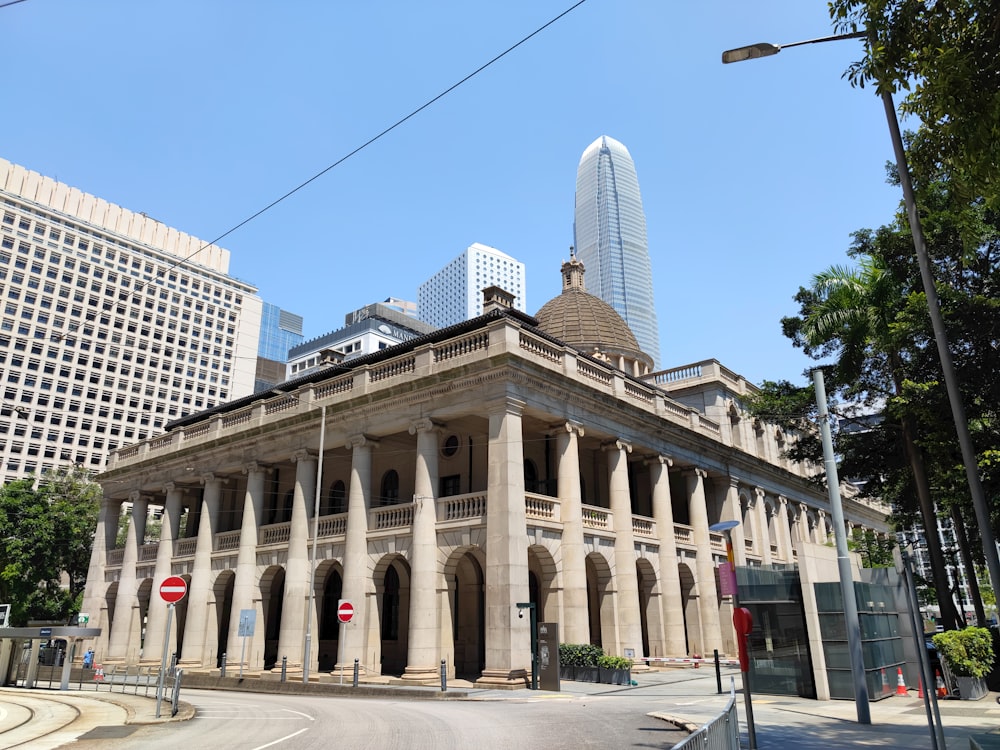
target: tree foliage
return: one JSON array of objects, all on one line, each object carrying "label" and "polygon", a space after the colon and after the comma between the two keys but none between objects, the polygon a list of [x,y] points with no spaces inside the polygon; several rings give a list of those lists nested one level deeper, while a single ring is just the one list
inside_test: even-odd
[{"label": "tree foliage", "polygon": [[993,208],[1000,208],[1000,24],[1000,3],[996,0],[834,0],[828,4],[835,27],[842,32],[869,31],[869,41],[864,58],[850,66],[846,74],[854,85],[874,84],[891,92],[906,91],[900,105],[902,112],[915,116],[922,123],[914,148],[922,153],[920,157],[939,166],[966,202],[982,198]]},{"label": "tree foliage", "polygon": [[66,621],[78,609],[86,579],[101,493],[100,486],[93,482],[84,470],[68,469],[47,473],[35,489],[33,477],[11,482],[0,488],[0,596],[3,602],[11,604],[11,624],[21,626],[32,620]]}]

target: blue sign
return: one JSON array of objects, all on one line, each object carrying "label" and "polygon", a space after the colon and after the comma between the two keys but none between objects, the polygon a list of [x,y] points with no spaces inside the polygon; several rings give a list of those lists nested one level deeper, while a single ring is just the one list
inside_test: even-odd
[{"label": "blue sign", "polygon": [[48,627],[40,628],[39,633],[41,637],[50,637],[52,633],[52,628]]}]

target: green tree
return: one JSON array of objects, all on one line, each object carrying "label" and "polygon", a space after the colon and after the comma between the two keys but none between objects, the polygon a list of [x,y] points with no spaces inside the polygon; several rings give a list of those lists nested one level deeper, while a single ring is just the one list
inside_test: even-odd
[{"label": "green tree", "polygon": [[12,605],[11,619],[12,625],[23,626],[30,620],[66,621],[78,608],[86,579],[101,490],[83,470],[70,469],[47,473],[35,490],[33,477],[11,482],[0,488],[0,596]]},{"label": "green tree", "polygon": [[918,118],[922,125],[917,140],[920,159],[937,164],[964,200],[985,199],[987,205],[1000,209],[1000,54],[1000,8],[995,0],[834,0],[828,4],[835,27],[842,32],[867,30],[871,38],[863,58],[850,66],[846,74],[854,85],[875,84],[892,92],[907,91],[899,104],[902,111]]}]

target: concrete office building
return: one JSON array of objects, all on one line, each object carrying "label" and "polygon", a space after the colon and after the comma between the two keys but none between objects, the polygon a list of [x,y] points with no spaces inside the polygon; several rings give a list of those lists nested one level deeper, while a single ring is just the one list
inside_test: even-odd
[{"label": "concrete office building", "polygon": [[522,311],[526,310],[525,268],[523,263],[497,249],[475,242],[464,252],[419,286],[417,306],[419,319],[441,329],[483,314],[482,290],[489,286],[501,287],[514,295],[514,308]]},{"label": "concrete office building", "polygon": [[635,165],[626,146],[607,136],[601,136],[585,150],[578,165],[575,200],[574,239],[576,253],[587,269],[587,291],[609,303],[630,327],[643,350],[659,365],[660,359],[659,331],[654,301],[652,273],[647,240],[646,223]]},{"label": "concrete office building", "polygon": [[353,359],[376,352],[435,330],[435,327],[381,303],[375,303],[346,314],[344,327],[303,343],[289,350],[284,380],[301,376],[318,368],[337,362]]},{"label": "concrete office building", "polygon": [[0,293],[3,309],[0,319],[0,376],[3,386],[0,416],[0,458],[5,482],[70,463],[94,470],[103,469],[108,452],[160,433],[168,422],[252,392],[262,309],[254,287],[228,276],[229,252],[151,219],[0,159]]},{"label": "concrete office building", "polygon": [[[529,619],[518,619],[516,603],[535,602],[540,621],[559,622],[561,642],[600,644],[608,654],[666,656],[735,652],[730,600],[716,585],[716,564],[725,557],[724,538],[709,527],[720,520],[740,520],[732,535],[737,565],[795,563],[805,545],[827,544],[832,533],[827,494],[808,479],[816,467],[790,463],[779,451],[796,437],[746,415],[738,406],[754,386],[713,360],[639,376],[649,359],[611,306],[582,291],[582,266],[575,259],[563,266],[563,292],[531,317],[512,308],[513,295],[490,287],[482,316],[284,383],[278,391],[250,397],[175,421],[162,436],[116,451],[100,480],[104,495],[83,606],[103,635],[93,644],[102,663],[158,662],[164,645],[165,606],[154,591],[168,574],[187,578],[190,593],[179,605],[169,648],[187,669],[214,670],[225,652],[229,668],[268,678],[286,656],[289,673],[301,679],[308,635],[310,675],[335,681],[339,653],[349,669],[357,658],[363,675],[381,674],[412,682],[436,682],[440,665],[485,687],[524,687],[530,663]],[[884,510],[846,495],[846,523],[886,532]],[[163,506],[162,535],[157,543],[142,545],[148,508]],[[254,611],[256,626],[240,666],[239,613]],[[115,548],[115,525],[123,502],[132,504],[125,546]],[[356,613],[350,627],[337,628],[337,601],[352,602]]]}]

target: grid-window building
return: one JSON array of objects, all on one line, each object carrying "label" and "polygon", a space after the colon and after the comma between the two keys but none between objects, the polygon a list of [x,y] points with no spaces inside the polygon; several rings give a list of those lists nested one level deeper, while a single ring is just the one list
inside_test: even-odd
[{"label": "grid-window building", "polygon": [[501,287],[514,295],[514,309],[526,311],[525,270],[524,264],[499,250],[479,243],[473,243],[468,249],[418,287],[418,318],[437,327],[445,327],[466,321],[483,313],[483,299],[482,290],[491,286]]},{"label": "grid-window building", "polygon": [[160,433],[168,421],[252,393],[262,305],[255,288],[228,275],[229,252],[158,222],[11,163],[0,158],[0,398],[0,478],[9,481],[71,463],[100,471],[109,452]]},{"label": "grid-window building", "polygon": [[255,393],[271,388],[284,380],[286,364],[290,350],[303,342],[303,318],[264,301],[262,311],[258,355],[254,388]]}]

